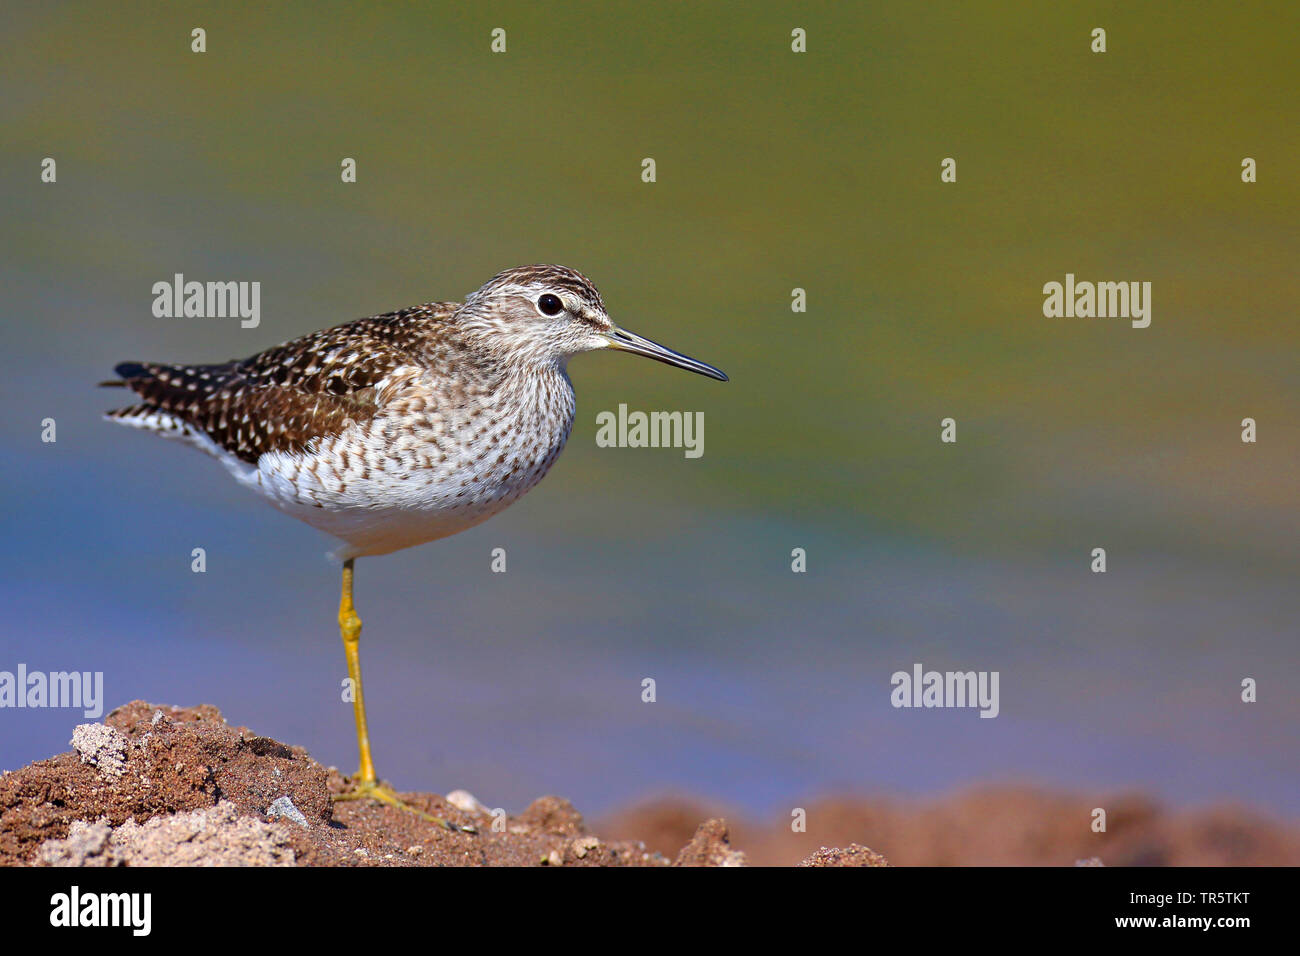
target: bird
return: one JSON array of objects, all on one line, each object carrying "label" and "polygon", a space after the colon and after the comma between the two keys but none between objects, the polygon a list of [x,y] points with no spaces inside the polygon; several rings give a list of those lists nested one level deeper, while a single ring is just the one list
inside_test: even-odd
[{"label": "bird", "polygon": [[607,349],[631,353],[725,382],[724,372],[617,326],[593,282],[577,270],[550,263],[504,270],[461,301],[430,302],[316,331],[241,360],[201,366],[129,361],[114,366],[117,378],[99,384],[134,391],[137,403],[104,413],[108,421],[179,441],[213,456],[244,486],[277,508],[336,539],[342,574],[338,620],[352,693],[360,767],[336,800],[371,799],[418,815],[451,830],[474,830],[409,806],[375,771],[366,719],[359,651],[362,624],[353,599],[354,561],[446,538],[490,519],[533,488],[557,460],[575,423],[576,399],[567,364],[577,354]]}]

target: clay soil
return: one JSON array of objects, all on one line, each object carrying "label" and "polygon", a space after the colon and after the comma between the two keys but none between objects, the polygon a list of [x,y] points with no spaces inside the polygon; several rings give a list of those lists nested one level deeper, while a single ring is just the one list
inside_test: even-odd
[{"label": "clay soil", "polygon": [[[399,809],[371,801],[334,801],[347,785],[337,770],[319,765],[305,750],[227,724],[215,707],[176,708],[135,701],[110,713],[101,724],[76,729],[73,750],[0,775],[0,865],[568,866],[719,866],[750,865],[859,866],[914,865],[1294,865],[1300,862],[1300,835],[1294,827],[1232,806],[1174,813],[1142,796],[1073,796],[1018,786],[980,789],[926,802],[854,797],[808,803],[804,832],[792,830],[789,816],[769,821],[746,819],[688,799],[664,798],[609,816],[590,828],[567,799],[543,795],[516,816],[495,816],[467,793],[402,795],[408,804],[464,828],[453,832]],[[1107,807],[1107,831],[1096,834],[1089,825],[1091,809]]]}]

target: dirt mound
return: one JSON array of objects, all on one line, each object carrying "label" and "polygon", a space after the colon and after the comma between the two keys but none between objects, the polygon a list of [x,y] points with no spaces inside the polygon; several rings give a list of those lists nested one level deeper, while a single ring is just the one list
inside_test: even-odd
[{"label": "dirt mound", "polygon": [[[1058,792],[1022,785],[978,787],[932,800],[849,796],[806,803],[805,831],[793,832],[789,816],[762,821],[727,812],[731,838],[744,849],[749,865],[827,865],[861,865],[879,850],[894,866],[1066,866],[1103,864],[1107,866],[1276,866],[1300,864],[1300,832],[1292,825],[1234,805],[1176,811],[1138,794],[1084,795]],[[599,821],[597,827],[612,837],[642,841],[651,849],[666,853],[689,839],[701,817],[720,815],[720,808],[685,799],[659,799]],[[1106,832],[1093,832],[1093,810],[1099,807],[1106,811]]]},{"label": "dirt mound", "polygon": [[110,713],[103,724],[83,724],[73,731],[74,750],[0,776],[0,863],[69,866],[165,865],[294,865],[415,866],[438,865],[660,866],[679,865],[743,865],[744,857],[728,845],[726,822],[713,818],[691,829],[678,854],[653,853],[637,840],[609,841],[588,833],[581,814],[560,797],[541,797],[516,817],[495,815],[468,793],[401,795],[412,806],[477,832],[452,832],[398,809],[370,801],[333,802],[346,785],[337,771],[321,766],[302,750],[227,724],[215,707],[176,708],[135,701]]}]

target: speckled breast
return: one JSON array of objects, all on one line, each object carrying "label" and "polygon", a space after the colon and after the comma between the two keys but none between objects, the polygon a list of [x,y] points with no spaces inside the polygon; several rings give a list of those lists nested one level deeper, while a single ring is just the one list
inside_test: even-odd
[{"label": "speckled breast", "polygon": [[259,459],[256,476],[260,491],[280,509],[345,542],[339,557],[381,554],[455,534],[497,514],[537,484],[559,457],[573,424],[576,403],[571,383],[562,369],[516,376],[484,395],[442,395],[429,383],[416,382],[368,423],[351,426],[304,454],[271,453]]}]

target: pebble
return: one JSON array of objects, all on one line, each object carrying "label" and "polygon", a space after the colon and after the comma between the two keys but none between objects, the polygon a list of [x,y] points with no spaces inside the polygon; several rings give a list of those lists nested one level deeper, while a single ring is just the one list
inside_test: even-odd
[{"label": "pebble", "polygon": [[74,729],[70,743],[79,755],[81,762],[95,766],[105,775],[112,777],[121,777],[126,765],[126,753],[130,741],[119,732],[103,723],[78,724]]},{"label": "pebble", "polygon": [[282,817],[292,821],[305,828],[310,828],[310,824],[306,818],[296,807],[287,795],[282,795],[270,804],[265,811],[267,817],[273,819]]},{"label": "pebble", "polygon": [[458,789],[447,794],[445,798],[447,802],[461,811],[469,813],[487,813],[491,812],[471,793],[462,789]]}]

